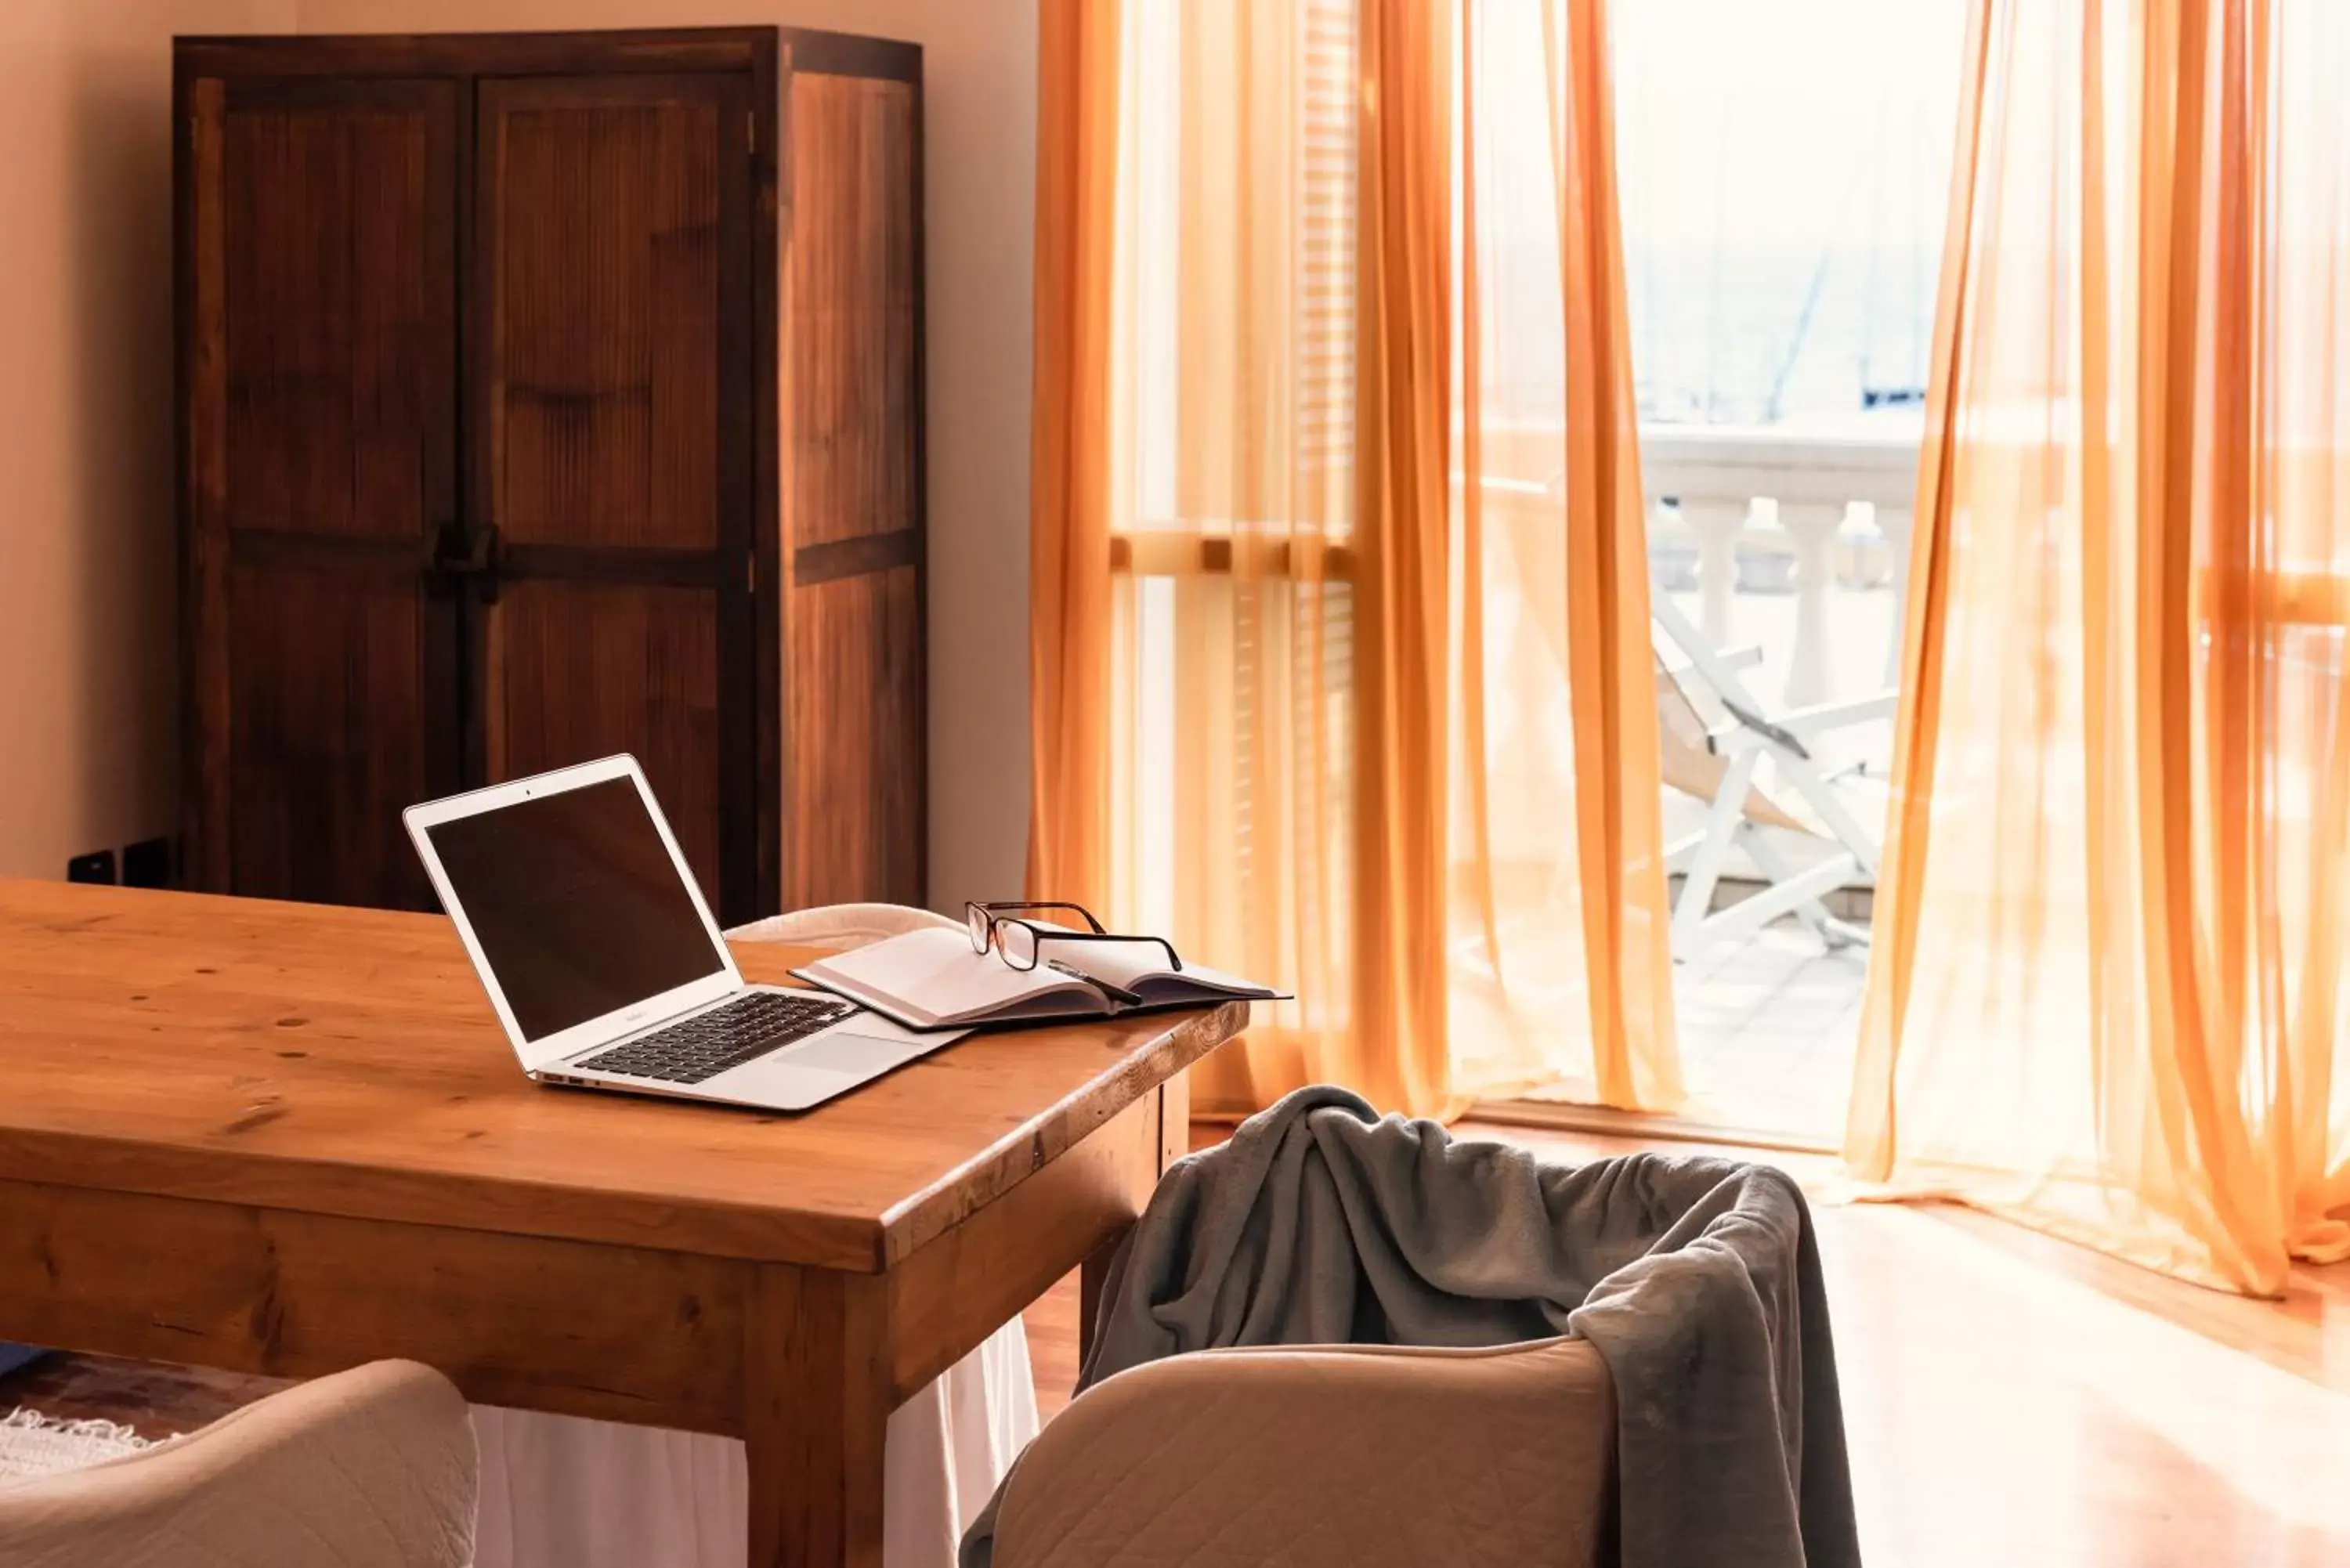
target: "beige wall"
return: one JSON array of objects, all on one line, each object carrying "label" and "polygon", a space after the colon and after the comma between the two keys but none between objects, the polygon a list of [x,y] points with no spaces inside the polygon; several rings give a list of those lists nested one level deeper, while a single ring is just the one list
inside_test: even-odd
[{"label": "beige wall", "polygon": [[172,393],[170,40],[173,33],[285,29],[293,22],[294,0],[0,0],[0,874],[60,877],[69,856],[172,831],[176,696]]},{"label": "beige wall", "polygon": [[781,23],[906,39],[924,46],[928,294],[931,900],[954,910],[965,898],[1017,897],[1024,867],[1028,791],[1026,660],[1026,535],[1036,0],[297,0],[303,33],[603,27]]},{"label": "beige wall", "polygon": [[0,873],[58,877],[69,855],[172,830],[175,722],[172,476],[168,38],[173,31],[397,31],[785,23],[905,38],[925,46],[926,78],[931,578],[931,892],[939,905],[1015,893],[1023,868],[1027,794],[1026,502],[1035,0],[0,0],[0,211],[8,216],[0,248]]}]

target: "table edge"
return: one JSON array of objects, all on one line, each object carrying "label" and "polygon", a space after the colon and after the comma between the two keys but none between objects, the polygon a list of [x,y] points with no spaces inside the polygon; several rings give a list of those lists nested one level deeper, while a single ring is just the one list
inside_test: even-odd
[{"label": "table edge", "polygon": [[[481,1175],[401,1172],[369,1164],[138,1140],[58,1129],[0,1128],[0,1179],[227,1204],[389,1224],[413,1224],[870,1273],[882,1272],[1045,1168],[1100,1127],[1247,1027],[1248,1003],[1234,1002],[1166,1015],[1170,1026],[1106,1077],[1124,1090],[1104,1097],[1105,1077],[1087,1080],[920,1190],[871,1217],[803,1212],[754,1202],[717,1199],[683,1204],[642,1194]],[[367,1170],[376,1179],[362,1190],[315,1177]],[[530,1224],[514,1224],[519,1195],[528,1195]]]}]

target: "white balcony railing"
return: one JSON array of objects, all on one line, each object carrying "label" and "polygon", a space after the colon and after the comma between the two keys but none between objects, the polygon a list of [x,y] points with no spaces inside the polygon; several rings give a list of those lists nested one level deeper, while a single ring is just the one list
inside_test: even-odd
[{"label": "white balcony railing", "polygon": [[1640,432],[1646,488],[1655,504],[1649,522],[1649,555],[1659,591],[1695,594],[1700,629],[1718,649],[1742,642],[1762,644],[1766,670],[1783,672],[1784,702],[1803,707],[1893,685],[1898,681],[1918,436],[1916,422],[1877,414],[1850,425],[1762,427],[1648,425]]}]

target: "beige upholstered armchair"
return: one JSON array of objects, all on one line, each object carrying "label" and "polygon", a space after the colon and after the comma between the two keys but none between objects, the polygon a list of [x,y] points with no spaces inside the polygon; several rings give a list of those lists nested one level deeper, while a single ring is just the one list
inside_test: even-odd
[{"label": "beige upholstered armchair", "polygon": [[993,1568],[1208,1568],[1214,1564],[1280,1563],[1290,1568],[1379,1568],[1441,1563],[1458,1568],[1596,1567],[1613,1559],[1610,1523],[1617,1414],[1610,1375],[1588,1342],[1562,1338],[1481,1351],[1336,1345],[1207,1351],[1155,1361],[1103,1381],[1047,1425],[1010,1478],[997,1521]]},{"label": "beige upholstered armchair", "polygon": [[182,1438],[93,1465],[0,1484],[0,1568],[464,1568],[472,1563],[476,1492],[475,1449],[465,1401],[446,1378],[412,1362],[380,1362],[286,1389]]}]

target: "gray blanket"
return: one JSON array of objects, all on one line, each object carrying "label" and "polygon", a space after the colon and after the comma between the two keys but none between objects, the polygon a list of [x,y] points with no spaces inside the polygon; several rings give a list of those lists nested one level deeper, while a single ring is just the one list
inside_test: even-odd
[{"label": "gray blanket", "polygon": [[[1078,1390],[1157,1357],[1222,1346],[1323,1344],[1491,1346],[1570,1333],[1587,1339],[1608,1365],[1619,1399],[1618,1526],[1622,1568],[1842,1568],[1859,1562],[1827,1306],[1806,1204],[1793,1179],[1770,1168],[1693,1156],[1633,1155],[1567,1168],[1500,1143],[1456,1141],[1438,1123],[1379,1117],[1355,1094],[1319,1085],[1296,1092],[1241,1127],[1229,1143],[1176,1163],[1113,1263]],[[963,1568],[990,1562],[993,1503],[964,1541]]]}]

